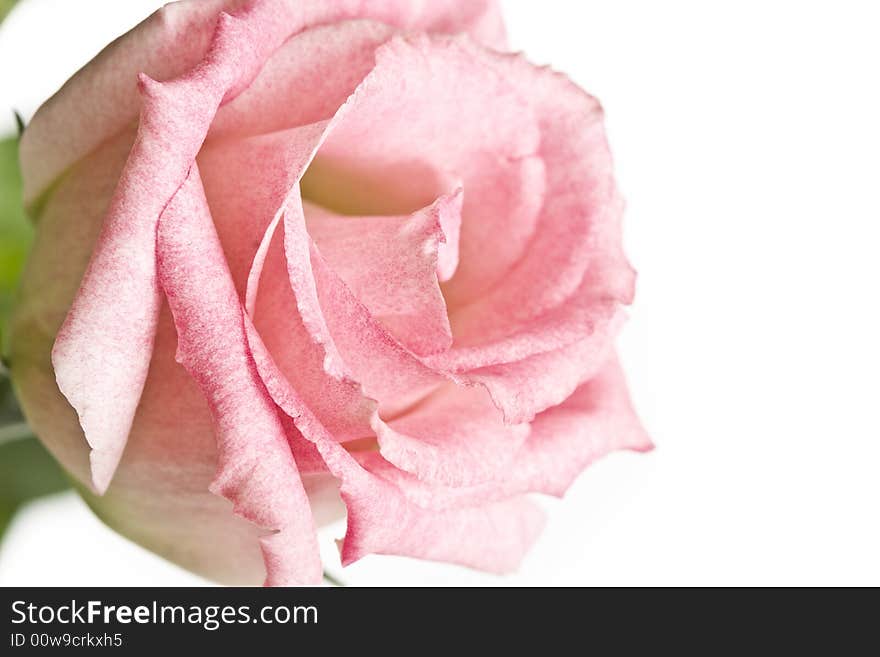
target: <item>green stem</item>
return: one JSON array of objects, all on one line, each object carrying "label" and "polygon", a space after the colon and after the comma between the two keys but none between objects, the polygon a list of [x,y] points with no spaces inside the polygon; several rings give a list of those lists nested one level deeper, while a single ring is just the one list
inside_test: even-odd
[{"label": "green stem", "polygon": [[18,422],[0,427],[0,445],[30,437],[32,433],[26,422]]},{"label": "green stem", "polygon": [[336,577],[325,570],[323,574],[324,580],[331,586],[341,587],[345,587],[347,585]]}]

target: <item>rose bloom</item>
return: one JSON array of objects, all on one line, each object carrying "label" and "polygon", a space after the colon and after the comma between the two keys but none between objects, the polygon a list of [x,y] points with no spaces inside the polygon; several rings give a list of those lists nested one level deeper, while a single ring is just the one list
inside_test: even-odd
[{"label": "rose bloom", "polygon": [[502,574],[516,567],[543,527],[542,513],[525,496],[534,492],[560,496],[589,462],[615,449],[648,450],[651,445],[631,407],[613,345],[635,278],[621,250],[621,210],[598,103],[565,77],[506,51],[501,15],[490,0],[257,0],[185,0],[162,9],[106,48],[42,106],[21,138],[26,203],[38,230],[11,327],[10,366],[28,422],[74,478],[94,511],[115,530],[188,569],[222,582],[280,585],[320,582],[322,570],[315,528],[348,514],[341,555],[345,565],[373,552],[447,561]]}]

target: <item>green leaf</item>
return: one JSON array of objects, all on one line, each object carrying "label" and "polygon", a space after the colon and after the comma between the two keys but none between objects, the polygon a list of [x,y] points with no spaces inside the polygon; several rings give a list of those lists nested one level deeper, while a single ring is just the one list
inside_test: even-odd
[{"label": "green leaf", "polygon": [[24,422],[24,420],[12,390],[11,382],[4,376],[0,374],[0,433],[9,425],[14,425]]},{"label": "green leaf", "polygon": [[[0,366],[0,540],[17,510],[28,501],[49,494],[69,489],[71,484],[59,466],[40,443],[30,435],[15,399],[10,382]],[[18,160],[18,138],[0,139],[0,329],[5,329],[25,260],[33,239],[33,229],[22,208],[22,183]],[[14,3],[7,0],[0,0],[0,21],[8,12]]]},{"label": "green leaf", "polygon": [[18,161],[18,138],[7,138],[0,140],[0,330],[5,328],[25,259],[33,239],[33,229],[23,210],[22,203],[22,184]]},{"label": "green leaf", "polygon": [[0,0],[0,23],[6,17],[13,7],[16,4],[17,0]]},{"label": "green leaf", "polygon": [[[26,502],[40,497],[69,489],[71,485],[68,479],[54,459],[36,439],[29,437],[0,442],[0,539],[2,537],[16,511]],[[0,429],[1,434],[5,429]]]}]

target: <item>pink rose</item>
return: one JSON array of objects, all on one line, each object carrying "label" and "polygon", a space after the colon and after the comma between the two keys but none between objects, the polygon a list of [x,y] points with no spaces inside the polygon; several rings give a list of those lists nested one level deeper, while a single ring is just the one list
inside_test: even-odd
[{"label": "pink rose", "polygon": [[400,554],[502,572],[515,568],[542,527],[542,515],[524,496],[531,491],[560,496],[584,467],[610,450],[651,448],[629,401],[612,345],[635,280],[621,249],[619,200],[597,102],[561,75],[505,52],[502,22],[493,1],[183,0],[158,12],[103,51],[40,109],[22,139],[26,200],[39,229],[12,327],[11,367],[26,414],[40,438],[84,487],[83,494],[103,520],[125,535],[193,571],[229,583],[307,584],[321,579],[315,527],[348,511],[342,558],[346,565],[369,553]]}]

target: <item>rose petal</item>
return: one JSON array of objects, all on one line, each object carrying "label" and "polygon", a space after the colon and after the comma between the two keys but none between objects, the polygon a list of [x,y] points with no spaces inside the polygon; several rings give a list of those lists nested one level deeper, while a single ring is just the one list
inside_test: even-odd
[{"label": "rose petal", "polygon": [[303,197],[345,215],[404,215],[426,206],[448,190],[449,180],[456,180],[464,188],[459,263],[454,276],[443,287],[450,303],[460,304],[496,283],[521,254],[531,236],[543,192],[544,167],[535,156],[541,136],[526,93],[514,91],[507,81],[473,54],[472,49],[489,58],[489,52],[457,40],[395,37],[377,50],[376,65],[349,100],[349,109],[328,135],[303,181]]},{"label": "rose petal", "polygon": [[[9,326],[9,363],[27,419],[45,445],[77,479],[85,484],[91,480],[88,445],[84,438],[75,412],[57,389],[56,377],[51,365],[51,350],[54,338],[65,319],[66,314],[88,264],[90,256],[101,230],[101,221],[114,194],[115,182],[124,166],[135,135],[133,129],[103,145],[74,166],[58,183],[43,209]],[[69,422],[71,430],[62,430]],[[63,245],[63,253],[59,254],[59,245]]]},{"label": "rose petal", "polygon": [[298,187],[294,186],[267,232],[252,271],[248,297],[248,308],[252,316],[262,265],[278,222],[283,220],[284,248],[290,285],[295,297],[300,317],[313,341],[324,349],[323,368],[327,374],[341,381],[356,381],[370,399],[380,401],[384,413],[394,413],[414,402],[445,379],[425,366],[382,328],[330,267],[318,251],[307,231]]},{"label": "rose petal", "polygon": [[[353,379],[359,382],[367,396],[379,402],[379,410],[385,416],[396,414],[424,396],[446,379],[424,365],[377,323],[365,306],[358,301],[344,283],[327,264],[312,242],[310,246],[311,263],[321,306],[327,325]],[[289,207],[285,215],[285,237],[292,236],[291,228],[304,222],[300,205],[298,213],[296,207]],[[287,240],[296,244],[305,237],[300,232]],[[292,249],[286,249],[288,256],[288,269],[291,265]]]},{"label": "rose petal", "polygon": [[[506,40],[498,3],[493,0],[480,0],[464,3],[459,0],[420,2],[412,0],[382,0],[366,2],[353,2],[318,0],[279,0],[253,3],[246,0],[185,0],[166,5],[106,48],[66,83],[36,114],[26,130],[21,147],[26,203],[32,206],[60,174],[103,142],[128,127],[137,117],[141,104],[134,83],[138,74],[145,73],[154,79],[166,80],[178,77],[198,64],[209,50],[220,10],[235,14],[247,5],[264,5],[278,12],[275,25],[284,29],[284,37],[310,26],[353,19],[373,19],[406,30],[423,30],[454,33],[467,32],[477,40],[493,47],[503,48]],[[267,29],[260,32],[262,42],[271,44],[276,30]]]},{"label": "rose petal", "polygon": [[381,486],[374,483],[368,488],[361,488],[356,485],[342,487],[342,496],[348,507],[349,524],[342,550],[342,564],[349,565],[369,554],[401,555],[421,559],[449,562],[497,574],[505,574],[515,571],[543,528],[545,522],[543,512],[526,499],[518,497],[474,507],[429,512],[409,503],[391,486]]},{"label": "rose petal", "polygon": [[335,442],[302,402],[277,368],[252,324],[246,320],[246,330],[257,368],[272,398],[294,421],[304,437],[314,443],[330,470],[341,482],[341,493],[348,510],[348,528],[342,548],[342,563],[347,565],[370,553],[393,554],[451,562],[502,574],[514,570],[543,527],[543,513],[524,500],[518,498],[477,506],[439,511],[421,507],[409,500],[403,490],[363,468],[342,446]]},{"label": "rose petal", "polygon": [[451,320],[456,343],[446,362],[455,370],[492,365],[566,346],[576,341],[585,314],[591,313],[590,304],[602,304],[609,300],[627,304],[631,300],[634,274],[621,250],[621,217],[623,205],[614,183],[611,160],[602,125],[602,111],[598,103],[558,73],[534,67],[520,57],[488,53],[473,48],[473,56],[483,65],[492,67],[521,93],[528,92],[541,129],[539,156],[545,164],[546,185],[536,227],[523,255],[496,286],[478,302],[457,307]]},{"label": "rose petal", "polygon": [[376,403],[363,395],[358,384],[349,378],[335,378],[326,373],[323,365],[325,356],[322,346],[315,342],[303,324],[288,278],[287,267],[282,244],[283,237],[279,232],[268,246],[253,315],[253,322],[281,371],[296,389],[303,400],[337,440],[344,441],[358,439],[372,436],[371,419],[376,408]]},{"label": "rose petal", "polygon": [[275,52],[249,87],[219,110],[209,132],[207,143],[286,130],[330,119],[374,66],[376,49],[394,34],[394,28],[388,25],[367,20],[354,20],[314,27],[292,37]]},{"label": "rose petal", "polygon": [[468,486],[484,481],[498,479],[529,435],[529,426],[525,424],[505,424],[502,417],[483,390],[450,384],[430,396],[399,418],[376,424],[375,429],[383,457],[396,466],[428,482],[449,486]]},{"label": "rose petal", "polygon": [[198,155],[198,163],[210,207],[236,286],[242,298],[245,298],[249,279],[255,285],[258,272],[251,276],[251,270],[263,236],[269,229],[285,199],[309,165],[329,125],[329,121],[321,121],[286,130],[242,139],[208,142]]},{"label": "rose petal", "polygon": [[276,407],[261,382],[249,352],[243,326],[243,312],[203,192],[196,166],[163,213],[158,226],[157,250],[160,281],[172,311],[179,336],[178,359],[200,385],[213,413],[219,449],[219,468],[211,490],[233,502],[234,512],[274,533],[260,539],[266,563],[268,585],[314,583],[321,581],[321,565],[309,502]]},{"label": "rose petal", "polygon": [[[89,505],[107,525],[137,543],[185,568],[210,579],[232,585],[258,585],[266,580],[266,569],[259,541],[266,530],[233,513],[227,500],[209,491],[218,469],[218,447],[210,408],[197,383],[175,359],[178,339],[170,309],[165,302],[161,311],[150,370],[124,454],[107,494],[99,496],[84,492]],[[81,431],[74,419],[73,426],[79,431],[82,442]]]},{"label": "rose petal", "polygon": [[522,487],[528,490],[559,496],[563,495],[574,480],[590,463],[613,451],[619,450],[650,451],[654,446],[633,409],[624,375],[617,358],[612,355],[598,373],[578,388],[565,402],[537,416],[532,425],[532,433],[523,450],[517,457],[517,465],[513,470]]},{"label": "rose petal", "polygon": [[183,74],[202,60],[212,40],[219,11],[230,3],[225,0],[208,0],[201,2],[177,2],[166,5],[105,48],[41,106],[26,129],[21,142],[21,153],[26,205],[34,204],[57,176],[105,140],[126,129],[137,120],[142,103],[135,84],[139,73],[146,73],[155,79],[168,80]]},{"label": "rose petal", "polygon": [[597,373],[581,386],[564,402],[538,415],[532,424],[530,434],[511,462],[495,480],[468,486],[449,487],[418,479],[415,475],[399,469],[375,452],[358,454],[359,463],[366,469],[395,486],[404,493],[410,502],[422,508],[437,510],[459,509],[488,503],[531,492],[562,496],[578,475],[594,461],[616,450],[649,451],[653,446],[632,407],[624,377],[617,358],[612,354]]},{"label": "rose petal", "polygon": [[513,423],[531,421],[535,415],[566,400],[579,385],[593,376],[606,361],[623,321],[622,312],[607,308],[600,308],[588,327],[584,329],[587,336],[570,345],[510,362],[478,368],[459,375],[463,380],[485,386],[498,408],[502,410],[506,421]]},{"label": "rose petal", "polygon": [[437,208],[439,222],[444,238],[438,248],[438,260],[436,269],[438,277],[441,282],[449,280],[456,272],[460,259],[460,240],[462,217],[463,189],[459,186],[454,194],[445,202],[439,204]]},{"label": "rose petal", "polygon": [[[258,544],[259,531],[254,525],[231,513],[227,501],[207,491],[216,471],[217,453],[210,413],[198,386],[174,359],[177,338],[167,304],[160,313],[150,370],[123,457],[107,496],[98,497],[80,489],[100,518],[116,531],[172,561],[203,576],[230,584],[256,584],[265,580],[265,569]],[[52,341],[74,296],[101,227],[101,221],[134,138],[134,128],[112,140],[75,165],[57,184],[43,210],[10,328],[10,365],[29,425],[70,474],[85,485],[90,481],[89,450],[75,412],[57,388],[50,360]],[[64,244],[64,252],[60,257],[57,245]]]},{"label": "rose petal", "polygon": [[131,151],[103,225],[102,232],[69,313],[56,338],[52,359],[59,388],[76,410],[92,452],[90,458],[94,489],[102,493],[108,486],[123,451],[147,375],[160,305],[155,258],[155,230],[160,213],[184,180],[221,101],[254,76],[265,58],[288,34],[274,6],[258,3],[242,20],[221,13],[210,49],[201,64],[185,76],[168,83],[157,83],[141,75],[143,104],[137,138]]},{"label": "rose petal", "polygon": [[[386,217],[343,217],[314,206],[305,205],[308,231],[325,260],[356,297],[384,327],[414,353],[422,355],[444,351],[453,343],[445,302],[439,286],[440,252],[446,240],[443,224],[457,237],[455,226],[460,223],[461,189],[450,195],[443,196],[430,206],[408,216]],[[443,266],[447,269],[453,268],[458,254],[446,249]]]}]

